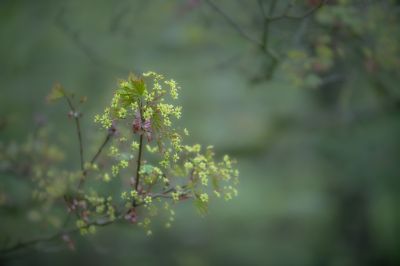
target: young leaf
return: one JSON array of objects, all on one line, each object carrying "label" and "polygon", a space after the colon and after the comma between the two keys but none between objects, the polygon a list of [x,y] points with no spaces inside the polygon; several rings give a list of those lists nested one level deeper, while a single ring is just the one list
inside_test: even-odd
[{"label": "young leaf", "polygon": [[52,89],[48,96],[46,98],[48,102],[53,102],[65,96],[65,92],[61,85],[58,82]]},{"label": "young leaf", "polygon": [[205,216],[207,214],[208,210],[208,205],[207,203],[202,201],[198,198],[197,197],[194,201],[194,204],[196,208],[200,215]]}]

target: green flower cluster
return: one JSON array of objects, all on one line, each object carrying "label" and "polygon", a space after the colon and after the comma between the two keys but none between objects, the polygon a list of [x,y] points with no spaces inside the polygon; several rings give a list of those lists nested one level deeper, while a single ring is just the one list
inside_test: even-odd
[{"label": "green flower cluster", "polygon": [[[235,167],[235,161],[226,155],[220,160],[216,160],[212,145],[202,149],[200,144],[186,145],[183,138],[189,135],[189,130],[175,126],[175,122],[182,117],[182,107],[175,103],[179,98],[180,87],[177,82],[154,72],[146,72],[140,76],[130,75],[128,79],[119,81],[110,103],[103,112],[95,116],[94,120],[106,133],[106,138],[88,160],[85,150],[80,123],[82,116],[79,106],[86,101],[86,97],[81,98],[78,106],[76,97],[57,84],[47,98],[49,102],[64,99],[69,108],[68,118],[75,123],[79,153],[79,168],[72,170],[63,170],[60,164],[65,157],[61,149],[47,143],[46,129],[39,126],[25,144],[19,145],[15,143],[4,145],[0,140],[0,171],[6,171],[14,175],[29,176],[34,187],[27,200],[34,208],[27,211],[29,222],[43,222],[57,229],[57,236],[61,230],[65,231],[64,240],[71,246],[71,240],[68,234],[78,231],[83,235],[96,233],[96,227],[107,225],[124,219],[143,228],[147,235],[151,235],[154,217],[164,217],[165,228],[170,228],[175,219],[174,205],[185,200],[191,200],[202,215],[208,211],[208,205],[215,198],[231,199],[237,195],[237,189],[239,172]],[[8,192],[0,188],[0,205],[8,204]],[[68,210],[68,214],[62,222],[59,209]],[[74,228],[68,229],[72,223]]]},{"label": "green flower cluster", "polygon": [[[184,136],[189,136],[187,128],[182,129],[174,126],[174,121],[181,118],[182,112],[182,107],[172,103],[178,99],[180,88],[177,82],[154,72],[147,72],[138,77],[131,74],[127,80],[121,80],[113,96],[110,105],[105,108],[103,113],[96,115],[94,121],[107,130],[112,126],[115,130],[116,134],[109,149],[108,156],[112,159],[113,163],[109,165],[108,173],[102,173],[102,179],[107,182],[118,177],[125,181],[130,180],[130,185],[121,194],[121,198],[124,202],[126,219],[136,223],[144,228],[148,235],[152,233],[150,227],[152,217],[165,212],[168,217],[165,227],[170,227],[174,219],[173,205],[182,200],[192,199],[201,214],[205,214],[212,197],[229,200],[238,194],[237,189],[239,172],[235,167],[235,161],[225,154],[221,161],[216,161],[213,147],[209,146],[203,150],[200,144],[184,145],[183,140]],[[137,216],[136,210],[137,206],[142,206],[148,211]],[[132,177],[136,170],[136,175]]]}]

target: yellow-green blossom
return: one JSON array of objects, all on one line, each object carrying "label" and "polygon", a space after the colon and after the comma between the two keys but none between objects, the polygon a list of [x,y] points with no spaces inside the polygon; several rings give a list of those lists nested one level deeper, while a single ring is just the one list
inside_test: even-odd
[{"label": "yellow-green blossom", "polygon": [[208,203],[209,197],[207,193],[203,193],[200,195],[200,199],[201,201],[206,203],[207,201]]},{"label": "yellow-green blossom", "polygon": [[179,193],[177,192],[172,192],[171,194],[172,198],[174,201],[178,201],[179,199]]},{"label": "yellow-green blossom", "polygon": [[121,160],[119,164],[121,168],[127,168],[129,164],[127,160]]},{"label": "yellow-green blossom", "polygon": [[144,198],[144,202],[147,204],[151,204],[152,202],[152,197],[151,196],[147,196]]},{"label": "yellow-green blossom", "polygon": [[107,182],[111,181],[110,175],[107,173],[105,173],[103,177],[103,179],[106,183]]}]

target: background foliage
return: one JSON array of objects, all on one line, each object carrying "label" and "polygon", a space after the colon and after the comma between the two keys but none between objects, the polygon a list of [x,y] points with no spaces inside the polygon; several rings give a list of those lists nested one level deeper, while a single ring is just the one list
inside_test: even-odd
[{"label": "background foliage", "polygon": [[[124,224],[100,228],[96,234],[77,240],[77,251],[71,252],[63,242],[41,243],[33,249],[0,259],[7,265],[33,264],[48,265],[76,264],[167,265],[398,265],[400,261],[399,244],[400,227],[399,200],[399,161],[400,155],[399,22],[400,6],[398,1],[349,0],[327,1],[323,7],[315,10],[320,1],[294,1],[293,8],[287,9],[288,1],[108,1],[18,1],[0,2],[0,87],[0,132],[2,147],[17,147],[33,134],[38,123],[49,123],[49,130],[45,140],[60,147],[65,155],[63,165],[74,171],[79,163],[75,132],[63,106],[50,106],[44,101],[48,91],[57,82],[80,95],[88,96],[88,100],[82,108],[85,145],[93,152],[102,137],[93,123],[93,116],[107,104],[118,79],[125,77],[131,71],[155,70],[177,80],[182,87],[180,102],[185,112],[181,122],[191,131],[190,140],[206,144],[214,144],[219,155],[229,153],[238,159],[241,178],[238,197],[229,203],[219,202],[210,205],[209,215],[203,218],[198,216],[189,205],[181,205],[176,211],[177,221],[170,230],[158,228],[150,238],[135,226]],[[0,176],[0,241],[32,238],[46,231],[31,196],[22,168],[14,172],[2,172]],[[62,159],[55,150],[48,156],[55,160]],[[29,164],[29,159],[17,157],[18,161]]]}]

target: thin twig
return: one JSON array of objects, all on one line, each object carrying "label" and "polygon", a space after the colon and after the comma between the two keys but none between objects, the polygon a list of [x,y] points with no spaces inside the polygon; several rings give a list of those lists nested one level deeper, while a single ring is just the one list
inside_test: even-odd
[{"label": "thin twig", "polygon": [[[95,162],[102,152],[104,148],[111,138],[112,134],[110,133],[108,133],[105,139],[95,154],[90,161],[90,163],[91,165],[95,163]],[[83,174],[83,178],[81,178],[78,185],[78,189],[80,189],[82,186],[87,175],[88,171],[88,169],[84,169]]]},{"label": "thin twig", "polygon": [[[92,158],[90,162],[92,164],[96,161],[98,157],[101,153],[104,148],[111,138],[112,134],[112,133],[109,132],[106,137],[105,139],[95,154]],[[86,169],[82,172],[82,176],[83,176],[80,180],[77,187],[78,189],[78,190],[82,187],[88,172],[88,169]],[[68,214],[63,224],[62,228],[65,228],[67,225],[71,217],[71,213],[68,213]],[[65,196],[64,194],[64,198],[65,200]],[[67,200],[66,203],[68,204]]]},{"label": "thin twig", "polygon": [[[135,190],[138,191],[138,188],[140,180],[140,174],[141,162],[143,146],[143,140],[144,132],[140,132],[139,146],[137,164],[136,174],[135,185]],[[140,106],[139,110],[140,114],[140,119],[141,123],[139,124],[143,124],[144,123],[143,118],[143,109],[142,111],[143,105],[141,100],[140,102]]]},{"label": "thin twig", "polygon": [[289,3],[282,14],[278,16],[273,17],[269,17],[267,18],[270,22],[279,20],[284,19],[292,19],[294,20],[303,19],[309,16],[322,7],[326,4],[328,0],[322,0],[318,5],[309,10],[303,14],[299,15],[290,15],[289,13],[293,5],[293,1]]},{"label": "thin twig", "polygon": [[[70,228],[72,229],[60,231],[54,234],[49,236],[41,237],[36,238],[29,241],[16,243],[15,245],[5,249],[0,250],[0,254],[5,254],[9,253],[29,247],[41,242],[48,242],[56,239],[63,236],[64,235],[72,234],[78,232],[81,228]],[[113,220],[109,220],[102,222],[104,221],[97,220],[87,224],[83,228],[87,228],[90,226],[105,226],[113,223],[120,219],[123,216],[119,216]]]},{"label": "thin twig", "polygon": [[94,156],[93,157],[90,162],[92,164],[97,160],[98,156],[99,156],[106,145],[111,138],[112,134],[110,133],[108,133],[105,139]]},{"label": "thin twig", "polygon": [[139,145],[138,157],[137,162],[136,176],[135,183],[135,189],[137,192],[140,179],[140,175],[141,159],[142,155],[143,137],[144,133],[143,132],[140,136]]},{"label": "thin twig", "polygon": [[[263,29],[262,34],[261,41],[258,41],[249,36],[246,32],[244,32],[238,24],[232,19],[220,8],[216,5],[210,0],[205,0],[205,2],[225,19],[242,37],[261,49],[261,51],[271,58],[272,60],[271,64],[269,68],[268,72],[272,72],[277,65],[279,61],[279,57],[276,52],[271,49],[268,45],[269,25],[270,21],[265,12],[261,1],[262,0],[258,1],[259,6],[263,16]],[[270,5],[269,14],[270,17],[277,3],[277,0],[273,0]]]},{"label": "thin twig", "polygon": [[76,128],[78,139],[79,145],[80,165],[81,171],[84,172],[84,161],[83,144],[82,139],[81,128],[80,124],[79,115],[76,110],[70,98],[67,94],[64,94],[64,98],[65,98],[70,108],[75,121]]},{"label": "thin twig", "polygon": [[[69,96],[65,93],[64,92],[64,96],[71,110],[75,122],[78,139],[79,144],[80,166],[81,172],[82,170],[82,175],[80,180],[78,184],[78,189],[79,189],[83,186],[84,180],[87,175],[87,171],[84,167],[84,154],[82,136],[80,122],[80,114],[78,114]],[[92,158],[90,162],[91,165],[95,162],[110,139],[112,134],[108,133],[105,139],[95,154]]]},{"label": "thin twig", "polygon": [[275,52],[272,51],[268,44],[269,38],[269,31],[270,21],[267,16],[271,16],[275,9],[277,2],[277,0],[273,0],[270,4],[268,12],[268,14],[265,13],[261,0],[259,3],[260,7],[262,10],[264,20],[263,27],[261,45],[262,50],[270,56],[273,60],[274,61],[278,61],[278,57]]},{"label": "thin twig", "polygon": [[82,40],[81,36],[77,30],[71,28],[65,20],[65,14],[66,12],[64,7],[58,13],[56,17],[55,24],[83,53],[90,61],[92,63],[96,66],[101,66],[114,69],[125,72],[127,71],[127,68],[121,65],[119,65],[101,56],[92,49],[93,47]]},{"label": "thin twig", "polygon": [[221,9],[210,0],[205,0],[205,1],[209,6],[223,17],[226,21],[229,24],[244,38],[257,46],[259,46],[261,45],[259,41],[256,40],[249,36],[246,32],[242,30],[240,26],[231,18]]}]

